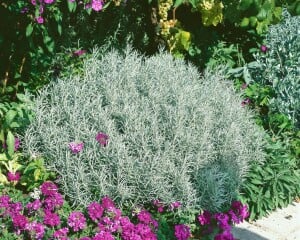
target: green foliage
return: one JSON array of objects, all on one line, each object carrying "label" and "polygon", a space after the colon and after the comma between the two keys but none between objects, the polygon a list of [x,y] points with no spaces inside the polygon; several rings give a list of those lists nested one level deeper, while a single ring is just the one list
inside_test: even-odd
[{"label": "green foliage", "polygon": [[[300,179],[299,160],[297,165],[297,160],[289,148],[288,142],[285,142],[279,138],[277,139],[274,137],[273,139],[269,138],[269,143],[266,149],[267,155],[266,161],[262,164],[258,163],[252,163],[252,165],[243,184],[242,193],[241,198],[248,204],[250,213],[250,220],[261,218],[277,208],[281,208],[286,206],[292,202],[295,197],[299,196],[300,192],[300,186],[299,177]],[[299,144],[299,137],[298,142]]]},{"label": "green foliage", "polygon": [[[123,55],[113,50],[97,60],[97,52],[85,61],[84,76],[72,75],[51,84],[41,91],[35,102],[35,119],[26,131],[24,138],[26,152],[32,155],[45,157],[45,164],[58,173],[64,192],[76,203],[85,204],[103,195],[112,196],[118,204],[145,203],[157,198],[166,203],[180,201],[187,207],[202,207],[215,211],[227,206],[235,196],[241,183],[249,162],[263,160],[262,145],[262,132],[252,121],[252,114],[240,106],[241,100],[228,82],[224,82],[220,71],[208,72],[201,78],[195,68],[178,60],[173,60],[172,55],[161,53],[151,58],[143,58],[127,49]],[[78,154],[72,154],[67,144],[75,141],[84,142],[84,150]],[[100,146],[95,139],[97,132],[103,132],[109,135],[109,142],[107,147]],[[210,183],[209,189],[205,183]]]}]

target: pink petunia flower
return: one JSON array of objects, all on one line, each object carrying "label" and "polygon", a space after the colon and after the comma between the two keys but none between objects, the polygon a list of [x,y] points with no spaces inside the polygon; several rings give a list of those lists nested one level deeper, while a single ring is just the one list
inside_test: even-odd
[{"label": "pink petunia flower", "polygon": [[44,22],[44,18],[41,16],[39,16],[35,18],[36,22],[39,24],[43,24]]},{"label": "pink petunia flower", "polygon": [[105,147],[106,145],[107,147],[109,137],[108,135],[102,132],[98,132],[95,138],[100,145]]},{"label": "pink petunia flower", "polygon": [[101,11],[103,7],[103,1],[101,0],[92,0],[91,5],[92,9],[95,11]]},{"label": "pink petunia flower", "polygon": [[82,151],[84,146],[84,143],[82,142],[78,143],[74,142],[70,142],[72,143],[69,143],[69,148],[72,152],[72,153],[76,154]]}]

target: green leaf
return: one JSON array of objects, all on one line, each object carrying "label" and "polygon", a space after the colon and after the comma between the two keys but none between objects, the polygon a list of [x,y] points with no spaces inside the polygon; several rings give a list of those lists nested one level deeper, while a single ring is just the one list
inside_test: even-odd
[{"label": "green leaf", "polygon": [[263,182],[256,179],[252,179],[251,182],[252,183],[256,185],[263,185]]},{"label": "green leaf", "polygon": [[77,6],[76,1],[70,2],[72,1],[67,0],[68,8],[69,12],[75,12]]},{"label": "green leaf", "polygon": [[13,121],[17,114],[17,111],[11,109],[11,110],[8,111],[5,116],[5,122],[8,127],[10,127],[11,122]]},{"label": "green leaf", "polygon": [[12,156],[14,153],[14,148],[15,140],[14,136],[11,131],[8,131],[7,136],[6,142],[9,156]]},{"label": "green leaf", "polygon": [[31,22],[28,26],[27,24],[26,31],[26,37],[28,37],[32,34],[33,30],[33,26]]},{"label": "green leaf", "polygon": [[178,7],[179,6],[185,2],[184,0],[176,0],[173,6],[174,6],[174,8]]}]

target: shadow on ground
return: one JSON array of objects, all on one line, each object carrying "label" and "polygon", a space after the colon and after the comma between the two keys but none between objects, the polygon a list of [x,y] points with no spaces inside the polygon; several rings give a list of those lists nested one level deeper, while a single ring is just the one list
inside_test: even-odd
[{"label": "shadow on ground", "polygon": [[247,229],[236,227],[234,227],[233,232],[232,230],[234,236],[236,240],[271,240],[268,238],[262,237],[262,236]]}]

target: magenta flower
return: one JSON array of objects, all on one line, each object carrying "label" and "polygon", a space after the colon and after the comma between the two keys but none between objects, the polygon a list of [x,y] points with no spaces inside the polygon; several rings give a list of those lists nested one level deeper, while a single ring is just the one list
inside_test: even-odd
[{"label": "magenta flower", "polygon": [[36,4],[36,0],[31,0],[31,4],[35,6]]},{"label": "magenta flower", "polygon": [[88,209],[88,213],[90,218],[94,221],[100,220],[103,214],[104,210],[104,209],[100,204],[96,202],[91,202],[93,203],[89,204]]},{"label": "magenta flower", "polygon": [[78,240],[93,240],[89,237],[83,237]]},{"label": "magenta flower", "polygon": [[41,16],[39,16],[35,18],[36,22],[39,24],[43,24],[44,22],[44,18]]},{"label": "magenta flower", "polygon": [[176,201],[170,204],[170,210],[173,211],[175,209],[177,209],[181,207],[181,203],[177,201]]},{"label": "magenta flower", "polygon": [[45,4],[52,4],[54,1],[55,0],[43,0]]},{"label": "magenta flower", "polygon": [[105,209],[108,209],[115,206],[114,202],[107,196],[105,196],[104,198],[103,196],[101,203],[102,203],[102,207]]},{"label": "magenta flower", "polygon": [[35,221],[27,224],[26,225],[25,229],[29,232],[29,234],[31,237],[31,239],[36,239],[41,240],[43,238],[45,231],[45,227],[40,223],[38,223]]},{"label": "magenta flower", "polygon": [[44,224],[52,227],[57,226],[60,224],[60,218],[56,213],[52,213],[52,212],[46,209],[44,211],[44,218],[43,222]]},{"label": "magenta flower", "polygon": [[67,240],[67,235],[69,231],[69,229],[65,227],[66,228],[62,228],[60,229],[55,231],[53,235],[54,238],[62,240]]},{"label": "magenta flower", "polygon": [[63,206],[64,200],[61,194],[60,193],[56,193],[56,194],[50,196],[46,196],[48,197],[44,200],[45,209],[51,210],[55,210],[55,209]]},{"label": "magenta flower", "polygon": [[187,240],[191,235],[190,229],[187,225],[183,224],[177,224],[179,225],[175,225],[175,233],[174,233],[176,238],[178,239],[176,240]]},{"label": "magenta flower", "polygon": [[138,220],[142,223],[149,224],[152,222],[152,218],[151,214],[147,211],[145,210],[143,210],[137,214],[137,216]]},{"label": "magenta flower", "polygon": [[74,142],[70,142],[72,143],[69,143],[69,148],[72,152],[72,153],[76,154],[82,151],[84,146],[84,143],[82,142],[78,143]]},{"label": "magenta flower", "polygon": [[103,231],[101,231],[94,236],[96,237],[93,237],[93,240],[113,240],[115,239],[111,233]]},{"label": "magenta flower", "polygon": [[8,171],[7,176],[8,181],[16,183],[20,180],[20,173],[18,172],[12,173],[14,172],[9,172]]},{"label": "magenta flower", "polygon": [[97,134],[95,138],[100,145],[105,147],[106,145],[107,147],[109,137],[108,135],[102,132],[101,132],[97,133]]},{"label": "magenta flower", "polygon": [[231,227],[229,223],[229,216],[227,214],[223,213],[216,213],[214,216],[217,221],[219,227],[224,230],[226,231],[230,230]]},{"label": "magenta flower", "polygon": [[42,202],[38,199],[37,199],[32,202],[27,204],[26,207],[29,211],[36,211],[42,207]]},{"label": "magenta flower", "polygon": [[80,230],[85,228],[86,226],[86,220],[83,214],[83,213],[75,211],[71,213],[68,218],[68,225],[72,228],[74,232],[76,232]]},{"label": "magenta flower", "polygon": [[207,225],[211,223],[211,213],[209,211],[205,210],[202,214],[198,215],[198,217],[197,218],[201,226],[202,225]]},{"label": "magenta flower", "polygon": [[26,226],[27,223],[28,225],[28,220],[24,215],[20,214],[14,214],[10,217],[12,217],[12,221],[14,226],[14,228],[21,230],[24,230]]},{"label": "magenta flower", "polygon": [[164,211],[164,207],[162,202],[160,200],[156,199],[157,200],[153,200],[152,202],[155,207],[156,207],[158,212],[161,213]]},{"label": "magenta flower", "polygon": [[260,45],[262,46],[260,48],[261,52],[266,53],[268,51],[268,47],[264,45]]},{"label": "magenta flower", "polygon": [[103,6],[103,1],[101,0],[92,0],[91,5],[91,6],[94,11],[98,11],[102,10]]},{"label": "magenta flower", "polygon": [[243,205],[240,201],[233,201],[231,207],[232,209],[228,211],[229,216],[230,216],[232,221],[237,224],[241,222],[246,219],[249,215],[249,213],[247,205]]},{"label": "magenta flower", "polygon": [[73,52],[73,56],[80,56],[86,53],[86,50],[83,50],[79,49],[81,50],[77,50]]},{"label": "magenta flower", "polygon": [[47,181],[43,183],[40,188],[43,195],[48,196],[52,196],[56,194],[57,192],[58,194],[58,188],[53,182]]}]

